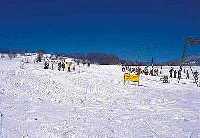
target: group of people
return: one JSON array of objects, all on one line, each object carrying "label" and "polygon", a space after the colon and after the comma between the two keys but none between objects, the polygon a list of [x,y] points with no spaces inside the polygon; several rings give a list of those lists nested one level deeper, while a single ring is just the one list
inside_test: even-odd
[{"label": "group of people", "polygon": [[[162,65],[160,69],[152,67],[151,68],[150,70],[147,66],[143,69],[140,67],[123,66],[122,69],[123,72],[126,72],[127,71],[131,73],[140,74],[155,76],[160,76],[158,75],[162,74]],[[184,75],[186,79],[190,79],[191,77],[191,75],[188,68],[186,71],[186,69],[182,69],[182,67],[178,68],[180,69],[176,69],[172,67],[171,68],[169,71],[169,78],[177,78],[178,80],[178,84]],[[199,74],[197,70],[194,73],[192,70],[192,74],[196,84],[197,82],[198,84],[199,78]],[[167,77],[168,79],[168,76]]]},{"label": "group of people", "polygon": [[[67,67],[65,63],[66,62],[58,62],[58,70],[60,71],[62,71],[60,70],[65,71],[66,67],[67,69],[67,71],[70,72],[71,70],[71,62]],[[73,65],[72,70],[75,71],[75,66],[74,67]]]},{"label": "group of people", "polygon": [[[56,62],[54,61],[48,62],[50,61],[45,61],[44,64],[44,69],[50,69],[54,70],[55,66],[57,65],[58,72],[59,71],[63,71],[67,70],[68,72],[75,71],[76,70],[75,65],[75,63],[70,62],[60,61]],[[88,67],[90,67],[90,63],[88,62],[89,63],[83,63],[83,65],[86,65],[87,64]],[[81,63],[77,62],[77,66],[78,65]]]},{"label": "group of people", "polygon": [[[141,72],[145,74],[145,75],[158,76],[159,74],[159,70],[160,69],[156,68],[151,67],[153,68],[149,70],[148,67],[145,67],[143,71]],[[160,71],[160,73],[161,73],[161,72]]]},{"label": "group of people", "polygon": [[[176,70],[172,67],[171,68],[169,71],[169,75],[170,73],[169,77],[172,78],[178,78],[178,81],[179,83],[182,76],[181,71],[182,73],[182,69],[181,67],[178,71]],[[188,72],[187,76],[189,79],[189,72],[187,71]]]},{"label": "group of people", "polygon": [[142,70],[140,67],[133,67],[129,66],[126,66],[122,67],[122,72],[128,72],[133,73],[139,75],[137,74],[141,74]]},{"label": "group of people", "polygon": [[[177,70],[175,70],[172,66],[171,69],[169,71],[169,77],[172,78],[178,78],[178,83],[182,77],[182,68],[181,67]],[[192,72],[193,76],[195,80],[195,82],[198,82],[198,78],[199,74],[197,70],[194,72]],[[190,74],[188,68],[187,70],[185,69],[184,68],[183,73],[185,73],[186,77],[186,79],[190,79]]]},{"label": "group of people", "polygon": [[[64,61],[59,61],[57,64],[57,67],[58,71],[62,71],[60,70],[65,71],[66,68],[69,73],[71,70],[72,63],[69,63],[67,67],[66,64]],[[51,62],[51,66],[50,67],[50,62],[46,61],[45,61],[44,65],[44,69],[50,69],[54,70],[54,67],[56,64],[55,62]],[[75,71],[75,66],[74,67],[73,65],[72,70]]]},{"label": "group of people", "polygon": [[159,74],[160,73],[162,72],[160,71],[159,73],[159,69],[157,68],[155,68],[151,67],[153,68],[149,70],[148,67],[146,67],[143,69],[140,67],[136,67],[124,66],[126,67],[122,67],[122,71],[124,72],[129,71],[127,72],[138,74],[142,74],[154,76],[158,76]]}]

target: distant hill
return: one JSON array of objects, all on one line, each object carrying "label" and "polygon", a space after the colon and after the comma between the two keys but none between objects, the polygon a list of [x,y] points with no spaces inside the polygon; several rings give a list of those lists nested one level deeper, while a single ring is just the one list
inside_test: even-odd
[{"label": "distant hill", "polygon": [[[70,57],[75,59],[79,59],[85,61],[89,61],[87,62],[103,65],[114,65],[118,64],[127,65],[149,65],[147,66],[151,65],[151,62],[140,61],[140,62],[132,60],[125,60],[113,54],[104,53],[100,53],[96,52],[97,53],[86,53],[88,54],[80,53],[74,53],[70,54],[62,53],[55,53],[55,55],[60,56],[65,56]],[[190,57],[186,57],[185,60],[184,64],[187,65],[200,65],[200,56],[188,56]],[[28,51],[26,50],[12,49],[12,50],[4,48],[0,48],[0,53],[24,53]],[[180,59],[176,60],[174,60],[162,63],[158,63],[155,65],[166,65],[175,66],[180,65]],[[29,53],[31,52],[33,51],[29,51]],[[45,54],[45,51],[44,52]]]},{"label": "distant hill", "polygon": [[9,53],[9,50],[8,49],[0,48],[0,53]]},{"label": "distant hill", "polygon": [[20,49],[10,49],[12,50],[5,48],[0,48],[0,53],[20,53],[18,54],[22,53],[26,52]]},{"label": "distant hill", "polygon": [[104,53],[89,53],[85,54],[79,53],[75,53],[73,54],[69,54],[65,55],[65,56],[77,59],[85,60],[91,62],[89,63],[94,63],[102,65],[114,65],[118,64],[127,65],[149,65],[152,63],[146,62],[144,62],[140,61],[140,62],[132,60],[127,60],[120,58],[117,56],[112,54]]},{"label": "distant hill", "polygon": [[189,56],[191,57],[187,57],[184,62],[185,66],[186,65],[199,66],[200,64],[200,56]]},{"label": "distant hill", "polygon": [[[184,65],[199,66],[200,66],[200,56],[189,56],[185,58],[183,64]],[[163,63],[165,65],[173,65],[171,66],[180,65],[181,64],[181,60],[180,59],[178,60],[174,60]]]},{"label": "distant hill", "polygon": [[67,54],[66,56],[77,59],[85,60],[91,62],[89,63],[94,63],[102,65],[110,65],[121,64],[121,60],[122,61],[118,56],[112,54],[100,53],[90,53],[84,54],[80,53],[76,53],[74,54]]}]

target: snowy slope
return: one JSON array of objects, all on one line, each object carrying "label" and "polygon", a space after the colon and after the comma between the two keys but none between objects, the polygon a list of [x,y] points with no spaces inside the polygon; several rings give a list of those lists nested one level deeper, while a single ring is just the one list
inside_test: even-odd
[{"label": "snowy slope", "polygon": [[[196,137],[200,131],[200,88],[196,87],[192,80],[182,80],[180,84],[174,79],[170,80],[170,84],[162,84],[159,77],[145,76],[141,77],[142,81],[140,86],[134,85],[124,85],[122,80],[123,76],[120,66],[109,66],[91,65],[91,67],[77,67],[75,72],[60,72],[56,70],[43,70],[43,64],[26,63],[24,69],[20,69],[20,59],[14,59],[12,60],[0,60],[0,111],[3,115],[1,122],[1,130],[0,135],[10,138],[17,137],[46,138],[50,137],[54,138],[59,137],[63,138],[68,137],[112,137],[116,138],[135,137],[143,138],[144,137],[175,138],[181,138]],[[166,73],[170,67],[164,67]]]}]

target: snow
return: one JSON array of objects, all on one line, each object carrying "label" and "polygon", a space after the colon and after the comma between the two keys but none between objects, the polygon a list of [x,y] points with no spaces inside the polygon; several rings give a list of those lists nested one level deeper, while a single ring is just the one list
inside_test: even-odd
[{"label": "snow", "polygon": [[[5,59],[0,59],[0,111],[2,115],[0,127],[0,136],[9,138],[18,137],[29,137],[33,138],[48,137],[56,138],[71,137],[78,137],[82,138],[89,137],[104,137],[123,138],[128,137],[147,138],[151,137],[168,138],[187,138],[192,137],[197,138],[200,134],[200,88],[195,85],[192,79],[188,80],[182,79],[179,84],[176,79],[170,79],[170,83],[165,84],[160,81],[160,77],[156,76],[141,76],[141,82],[139,86],[131,84],[124,85],[123,80],[123,73],[120,66],[116,65],[109,66],[97,65],[91,65],[91,67],[83,66],[77,66],[76,71],[72,72],[52,70],[43,70],[43,63],[28,63],[24,64],[24,69],[20,68],[21,58],[16,58],[11,60]],[[166,74],[171,67],[163,67],[163,72]],[[200,70],[199,66],[193,68]]]}]

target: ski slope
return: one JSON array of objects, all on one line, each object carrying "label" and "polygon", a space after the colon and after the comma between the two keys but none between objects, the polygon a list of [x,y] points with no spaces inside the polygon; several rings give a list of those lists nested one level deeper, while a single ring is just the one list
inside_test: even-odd
[{"label": "ski slope", "polygon": [[[129,84],[123,85],[123,73],[120,66],[115,66],[91,65],[91,67],[81,66],[76,68],[76,72],[71,72],[52,70],[43,70],[43,63],[28,63],[24,65],[24,69],[20,69],[20,63],[21,59],[5,60],[0,59],[0,111],[2,114],[0,135],[4,138],[19,138],[23,137],[38,138],[64,138],[68,137],[77,138],[125,138],[129,137],[134,138],[196,138],[200,137],[200,88],[196,87],[192,79],[188,80],[183,79],[179,84],[176,79],[171,79],[169,84],[163,84],[158,76],[141,76],[141,81],[140,86]],[[164,67],[163,72],[168,73],[169,67]],[[200,68],[194,67],[199,70]]]}]

